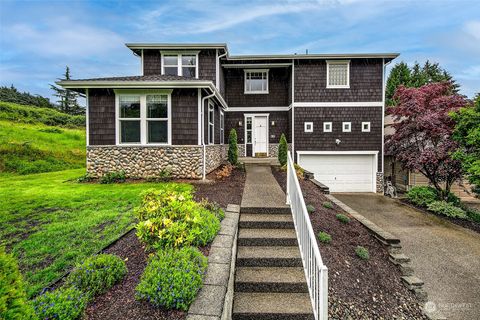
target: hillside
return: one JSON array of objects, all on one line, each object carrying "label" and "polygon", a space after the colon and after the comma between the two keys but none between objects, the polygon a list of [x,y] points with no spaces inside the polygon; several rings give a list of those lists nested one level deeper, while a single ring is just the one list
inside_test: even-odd
[{"label": "hillside", "polygon": [[12,103],[0,102],[0,174],[10,173],[15,174],[26,174],[55,171],[85,167],[85,130],[82,126],[86,118],[81,116],[71,116],[51,109],[20,105]]}]

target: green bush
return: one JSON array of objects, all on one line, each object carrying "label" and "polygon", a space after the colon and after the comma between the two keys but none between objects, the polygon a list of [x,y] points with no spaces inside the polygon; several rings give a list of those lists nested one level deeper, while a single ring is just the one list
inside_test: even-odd
[{"label": "green bush", "polygon": [[309,214],[313,214],[311,213],[315,212],[316,209],[315,208],[313,205],[310,204],[306,206],[307,211]]},{"label": "green bush", "polygon": [[233,165],[237,165],[238,161],[238,155],[237,138],[237,134],[235,129],[231,129],[230,133],[229,134],[229,142],[228,157],[228,161]]},{"label": "green bush", "polygon": [[157,254],[151,258],[142,276],[139,284],[136,288],[136,299],[148,301],[155,306],[164,307],[168,309],[178,309],[187,311],[194,299],[203,282],[203,277],[206,271],[207,265],[207,259],[198,249],[190,247],[186,247],[179,249],[171,249],[159,250]]},{"label": "green bush", "polygon": [[80,183],[85,183],[94,181],[96,178],[90,174],[88,173],[86,173],[75,180]]},{"label": "green bush", "polygon": [[323,202],[323,204],[322,204],[324,208],[331,209],[333,209],[333,204],[331,202],[325,201],[327,202]]},{"label": "green bush", "polygon": [[467,216],[466,212],[462,209],[452,204],[445,201],[434,201],[427,205],[427,209],[435,213],[444,215],[449,217],[465,219],[467,218]]},{"label": "green bush", "polygon": [[339,220],[341,222],[346,224],[350,222],[350,218],[347,216],[343,214],[337,214],[336,216],[337,220]]},{"label": "green bush", "polygon": [[361,246],[357,246],[355,250],[356,255],[363,260],[368,260],[369,258],[369,252],[366,248]]},{"label": "green bush", "polygon": [[127,269],[124,261],[117,256],[109,254],[100,254],[89,257],[82,263],[76,266],[69,275],[66,280],[67,285],[73,286],[92,296],[100,294],[106,291],[123,278],[127,274]]},{"label": "green bush", "polygon": [[143,199],[140,206],[136,210],[136,215],[140,221],[136,226],[138,238],[144,243],[155,248],[193,246],[199,246],[208,244],[213,239],[220,229],[220,220],[223,216],[223,211],[215,210],[194,201],[191,192],[176,192],[164,190],[149,190],[143,194]]},{"label": "green bush", "polygon": [[328,244],[330,243],[332,239],[330,235],[328,233],[324,232],[320,231],[322,232],[319,232],[317,236],[318,236],[319,241],[323,243]]},{"label": "green bush", "polygon": [[450,192],[449,193],[446,200],[449,203],[453,204],[455,206],[460,206],[461,202],[459,197],[458,197],[454,194]]},{"label": "green bush", "polygon": [[126,176],[124,171],[115,171],[111,172],[108,172],[101,177],[100,179],[100,183],[103,184],[122,183],[126,181]]},{"label": "green bush", "polygon": [[33,302],[35,313],[40,320],[60,319],[63,320],[72,320],[79,319],[83,314],[89,299],[89,295],[74,287],[63,287],[53,291],[49,291],[36,298]]},{"label": "green bush", "polygon": [[285,135],[282,133],[280,138],[278,150],[278,159],[280,163],[281,166],[283,166],[287,164],[288,143],[287,142]]},{"label": "green bush", "polygon": [[24,284],[23,280],[14,257],[6,253],[4,248],[0,246],[0,319],[10,320],[19,319],[32,319],[34,313],[32,307],[27,300]]},{"label": "green bush", "polygon": [[438,195],[437,190],[433,188],[428,186],[416,186],[409,190],[406,195],[408,200],[409,201],[414,204],[422,207],[426,207],[429,204],[437,200],[438,200]]},{"label": "green bush", "polygon": [[480,223],[480,211],[479,211],[464,204],[461,204],[460,206],[465,212],[469,220],[479,223]]}]

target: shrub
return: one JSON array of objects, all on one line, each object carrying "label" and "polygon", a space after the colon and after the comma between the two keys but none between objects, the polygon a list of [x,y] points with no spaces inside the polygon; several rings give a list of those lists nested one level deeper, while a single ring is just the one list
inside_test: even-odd
[{"label": "shrub", "polygon": [[85,174],[81,176],[78,179],[77,177],[77,182],[82,183],[90,182],[95,180],[96,178],[90,174],[89,173],[85,173]]},{"label": "shrub", "polygon": [[[297,178],[300,179],[298,180],[303,179],[304,173],[304,169],[298,165],[299,164],[294,163],[294,168],[296,172]],[[285,165],[281,167],[281,170],[285,172],[287,171],[287,165]]]},{"label": "shrub", "polygon": [[216,171],[216,179],[221,180],[222,180],[227,177],[229,177],[232,173],[234,167],[230,164],[225,164],[227,165],[223,165],[220,169]]},{"label": "shrub", "polygon": [[140,221],[136,226],[138,238],[144,243],[155,248],[190,246],[196,246],[205,245],[213,240],[220,228],[220,223],[219,219],[224,213],[215,209],[213,213],[210,208],[194,201],[191,192],[175,192],[163,190],[150,190],[144,193],[142,202],[139,208],[136,209],[136,215]]},{"label": "shrub", "polygon": [[72,287],[63,287],[53,291],[49,291],[36,298],[33,302],[35,312],[38,318],[47,320],[54,319],[70,320],[79,319],[85,310],[89,297],[87,294],[76,288]]},{"label": "shrub", "polygon": [[283,166],[287,164],[288,143],[287,142],[285,135],[282,133],[280,138],[278,150],[278,159],[280,163],[281,166]]},{"label": "shrub", "polygon": [[319,232],[317,236],[318,236],[319,241],[323,243],[328,244],[330,243],[332,239],[330,235],[328,233],[324,232],[320,231],[322,232]]},{"label": "shrub", "polygon": [[449,203],[445,201],[435,201],[427,205],[428,210],[429,210],[435,213],[444,215],[449,217],[465,219],[467,218],[467,216],[466,212],[462,209],[453,205],[453,204]]},{"label": "shrub", "polygon": [[238,161],[238,157],[237,138],[237,134],[235,129],[231,129],[229,136],[229,143],[228,156],[228,160],[232,165],[236,165]]},{"label": "shrub", "polygon": [[470,220],[475,222],[480,223],[480,212],[477,210],[466,205],[462,204],[461,203],[461,207],[465,212],[467,216]]},{"label": "shrub", "polygon": [[355,250],[356,255],[363,260],[368,260],[369,258],[369,252],[366,248],[361,246],[357,246]]},{"label": "shrub", "polygon": [[438,200],[438,195],[437,190],[433,188],[428,186],[416,186],[409,190],[406,195],[408,200],[412,203],[419,206],[424,207],[425,207],[429,204],[437,200]]},{"label": "shrub", "polygon": [[336,216],[337,220],[339,220],[341,222],[346,224],[350,222],[350,218],[347,216],[343,214],[337,214]]},{"label": "shrub", "polygon": [[454,194],[450,192],[449,193],[446,200],[449,203],[453,204],[455,206],[460,206],[460,198],[458,197]]},{"label": "shrub", "polygon": [[331,209],[333,209],[333,204],[331,202],[325,201],[327,202],[323,202],[323,204],[322,204],[324,208]]},{"label": "shrub", "polygon": [[151,258],[141,278],[140,282],[136,288],[136,298],[140,300],[146,300],[155,306],[160,306],[169,309],[173,308],[187,311],[189,307],[202,285],[203,279],[207,266],[207,259],[198,249],[190,247],[185,247],[181,249],[169,249],[161,250]]},{"label": "shrub", "polygon": [[223,220],[225,216],[225,213],[219,204],[215,202],[209,202],[208,200],[204,199],[201,202],[200,200],[200,205],[214,214],[219,220]]},{"label": "shrub", "polygon": [[82,263],[76,266],[66,279],[66,284],[75,286],[75,287],[93,296],[100,294],[106,291],[125,276],[127,269],[124,261],[117,256],[109,254],[100,254],[89,257]]},{"label": "shrub", "polygon": [[124,171],[111,171],[113,172],[108,172],[101,177],[100,179],[100,183],[103,184],[122,183],[126,181],[126,176]]},{"label": "shrub", "polygon": [[310,204],[306,206],[307,212],[310,214],[314,212],[315,212],[316,209],[315,208],[313,205]]},{"label": "shrub", "polygon": [[0,319],[10,320],[17,319],[32,319],[34,313],[31,306],[27,300],[23,281],[14,257],[6,253],[4,248],[0,246]]}]

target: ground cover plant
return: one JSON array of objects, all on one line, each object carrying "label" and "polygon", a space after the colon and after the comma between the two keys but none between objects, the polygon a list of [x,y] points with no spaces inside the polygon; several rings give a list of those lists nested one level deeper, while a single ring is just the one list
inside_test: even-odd
[{"label": "ground cover plant", "polygon": [[84,311],[89,299],[89,295],[74,287],[64,287],[51,291],[47,291],[33,300],[33,303],[36,315],[39,320],[61,319],[64,320],[74,320],[80,318]]},{"label": "ground cover plant", "polygon": [[24,176],[0,177],[0,238],[5,241],[7,251],[12,253],[17,258],[21,270],[25,278],[28,297],[38,292],[45,286],[56,279],[76,263],[85,259],[124,233],[135,225],[135,216],[132,209],[139,205],[141,200],[140,195],[145,189],[152,188],[159,190],[192,190],[192,185],[177,183],[129,183],[110,185],[77,183],[76,179],[84,173],[84,169],[78,169]]}]

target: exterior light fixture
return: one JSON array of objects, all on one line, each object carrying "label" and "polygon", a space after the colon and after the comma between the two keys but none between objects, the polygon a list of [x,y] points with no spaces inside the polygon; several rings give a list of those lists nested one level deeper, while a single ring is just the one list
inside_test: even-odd
[{"label": "exterior light fixture", "polygon": [[342,142],[341,141],[340,139],[336,139],[335,141],[336,145],[338,145]]},{"label": "exterior light fixture", "polygon": [[243,124],[242,121],[239,121],[238,124],[239,127],[242,127]]}]

